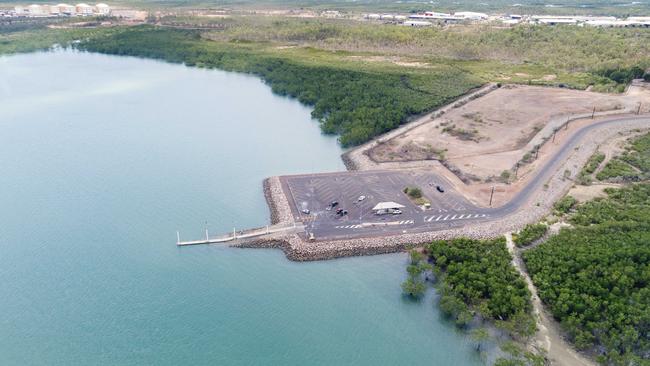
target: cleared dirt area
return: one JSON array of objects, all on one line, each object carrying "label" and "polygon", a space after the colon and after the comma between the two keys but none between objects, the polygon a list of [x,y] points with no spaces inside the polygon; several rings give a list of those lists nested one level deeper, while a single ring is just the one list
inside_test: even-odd
[{"label": "cleared dirt area", "polygon": [[556,88],[507,85],[434,119],[426,116],[431,121],[377,145],[367,152],[368,156],[377,163],[432,160],[443,158],[467,176],[474,177],[479,181],[497,177],[505,170],[511,169],[532,147],[541,142],[541,137],[549,135],[554,127],[562,125],[570,117],[591,115],[595,107],[596,114],[609,111],[613,113],[636,111],[640,102],[644,111],[650,108],[650,89],[633,85],[626,94],[615,95]]},{"label": "cleared dirt area", "polygon": [[580,202],[585,202],[597,198],[602,197],[606,197],[607,195],[604,190],[607,188],[619,188],[622,186],[618,184],[595,184],[587,186],[573,186],[567,194],[575,198]]}]

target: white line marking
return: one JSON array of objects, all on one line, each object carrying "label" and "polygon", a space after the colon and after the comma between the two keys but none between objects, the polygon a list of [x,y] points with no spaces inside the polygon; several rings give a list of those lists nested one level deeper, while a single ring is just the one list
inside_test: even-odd
[{"label": "white line marking", "polygon": [[451,216],[451,220],[454,220],[455,219],[457,215],[455,214],[452,218]]},{"label": "white line marking", "polygon": [[464,216],[464,214],[462,214],[462,215],[458,217],[458,219],[462,219]]},{"label": "white line marking", "polygon": [[439,221],[442,217],[442,215],[440,215],[440,217],[439,215],[435,221]]}]

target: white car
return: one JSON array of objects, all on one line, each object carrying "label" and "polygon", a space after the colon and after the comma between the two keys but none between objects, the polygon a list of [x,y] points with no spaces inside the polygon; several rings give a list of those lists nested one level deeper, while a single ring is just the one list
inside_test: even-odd
[{"label": "white car", "polygon": [[358,200],[359,202],[365,200],[366,196],[362,196],[364,195],[360,196],[359,195]]}]

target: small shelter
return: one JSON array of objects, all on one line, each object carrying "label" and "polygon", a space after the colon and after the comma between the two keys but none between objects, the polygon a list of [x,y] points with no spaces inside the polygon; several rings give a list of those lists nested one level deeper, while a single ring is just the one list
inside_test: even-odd
[{"label": "small shelter", "polygon": [[372,210],[379,214],[399,209],[406,207],[405,206],[395,202],[389,201],[391,202],[381,202],[376,205],[372,208]]}]

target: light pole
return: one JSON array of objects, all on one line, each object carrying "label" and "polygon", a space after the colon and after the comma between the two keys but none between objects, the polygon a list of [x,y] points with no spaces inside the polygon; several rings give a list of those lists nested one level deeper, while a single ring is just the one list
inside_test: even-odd
[{"label": "light pole", "polygon": [[489,204],[490,208],[492,205],[493,196],[495,188],[494,186],[493,186],[492,185],[490,199]]},{"label": "light pole", "polygon": [[515,166],[515,180],[517,179],[518,175],[519,162],[517,162]]}]

